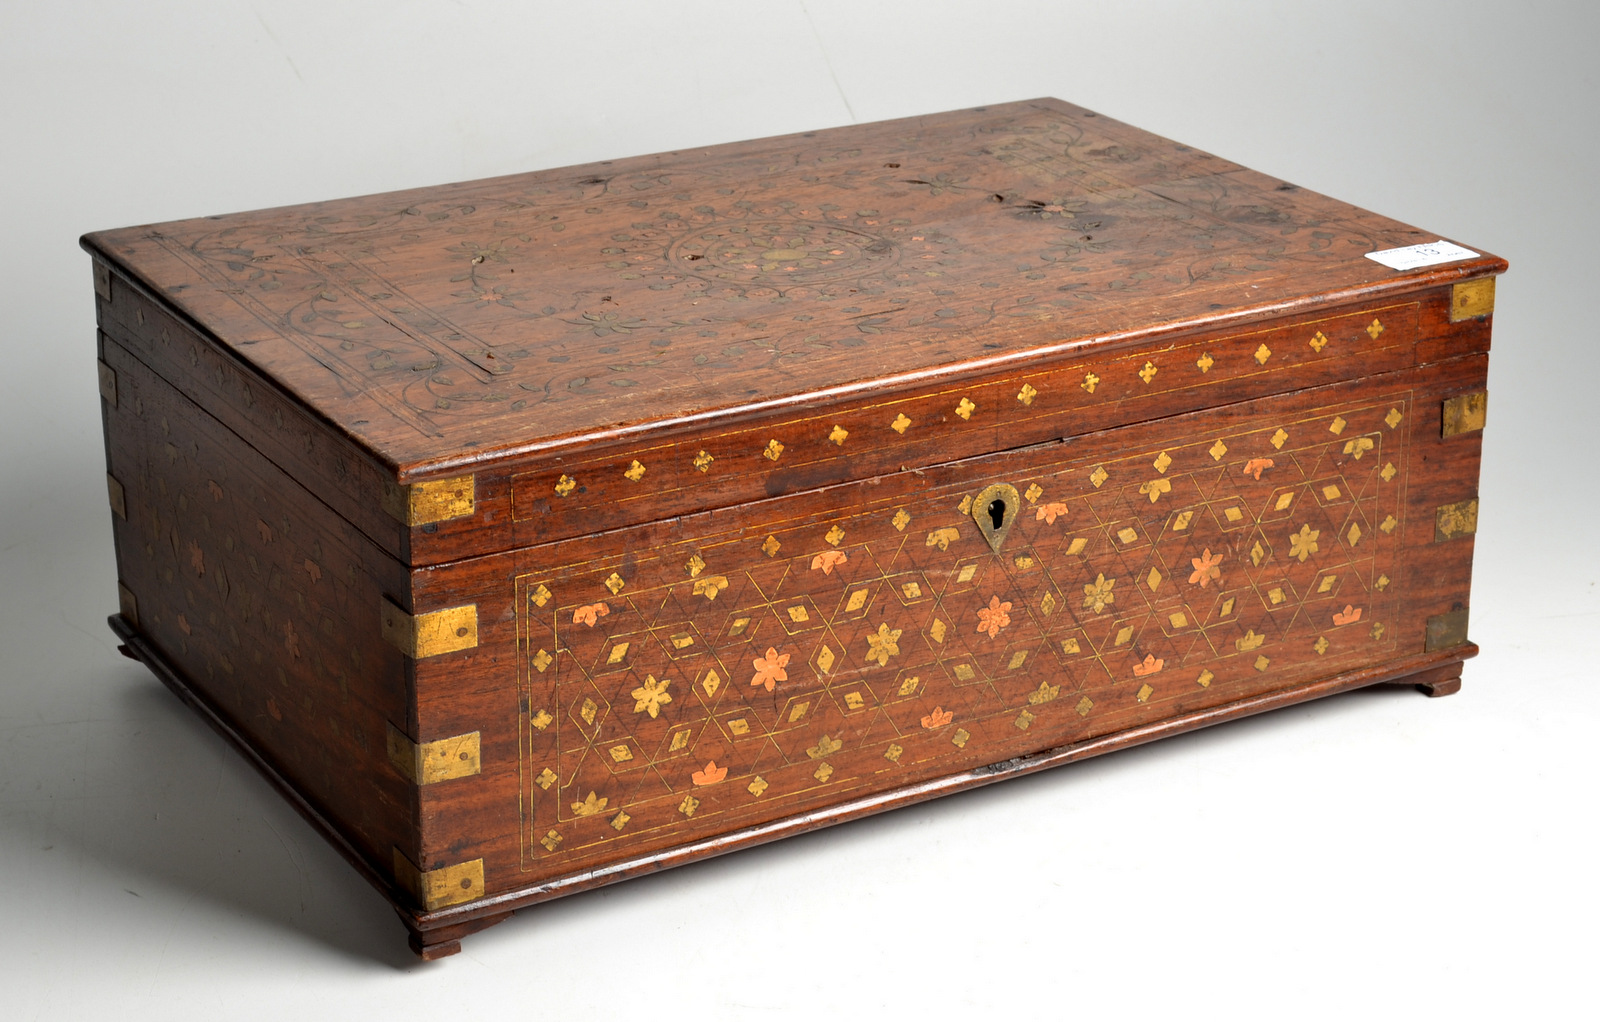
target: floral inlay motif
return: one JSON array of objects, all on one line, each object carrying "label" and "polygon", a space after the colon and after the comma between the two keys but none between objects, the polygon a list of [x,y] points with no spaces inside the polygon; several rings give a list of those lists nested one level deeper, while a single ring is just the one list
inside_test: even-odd
[{"label": "floral inlay motif", "polygon": [[1102,613],[1106,606],[1114,604],[1115,600],[1113,589],[1116,579],[1107,579],[1103,573],[1097,576],[1095,581],[1084,586],[1083,590],[1085,597],[1083,604],[1083,609],[1092,609],[1095,614]]},{"label": "floral inlay motif", "polygon": [[1002,602],[998,596],[991,596],[989,606],[977,609],[978,623],[977,632],[986,633],[991,638],[995,638],[1001,630],[1010,625],[1011,621],[1009,613],[1012,607],[1012,602]]},{"label": "floral inlay motif", "polygon": [[1191,563],[1194,569],[1188,580],[1191,584],[1197,583],[1204,589],[1213,579],[1220,579],[1220,570],[1219,566],[1223,559],[1220,552],[1214,555],[1209,548],[1205,548],[1200,558],[1191,558]]},{"label": "floral inlay motif", "polygon": [[1319,552],[1318,540],[1320,535],[1320,530],[1311,529],[1309,525],[1302,525],[1298,533],[1291,534],[1289,538],[1291,547],[1290,556],[1295,557],[1303,564],[1312,554]]},{"label": "floral inlay motif", "polygon": [[790,660],[791,654],[785,653],[779,654],[775,647],[769,647],[764,657],[758,657],[753,660],[754,674],[750,683],[754,687],[763,687],[769,692],[773,691],[777,682],[785,681],[789,678],[785,669]]},{"label": "floral inlay motif", "polygon": [[902,634],[903,629],[890,629],[886,623],[881,623],[875,633],[869,633],[866,637],[869,649],[865,659],[870,662],[875,661],[881,666],[886,666],[890,657],[896,655],[900,652],[898,641]]}]

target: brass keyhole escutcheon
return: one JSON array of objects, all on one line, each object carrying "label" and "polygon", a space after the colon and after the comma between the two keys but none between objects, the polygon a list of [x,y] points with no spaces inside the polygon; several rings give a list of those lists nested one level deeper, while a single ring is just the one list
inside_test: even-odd
[{"label": "brass keyhole escutcheon", "polygon": [[971,514],[980,532],[993,550],[998,553],[1015,522],[1020,511],[1021,499],[1016,487],[1004,483],[990,484],[979,492],[972,502]]}]

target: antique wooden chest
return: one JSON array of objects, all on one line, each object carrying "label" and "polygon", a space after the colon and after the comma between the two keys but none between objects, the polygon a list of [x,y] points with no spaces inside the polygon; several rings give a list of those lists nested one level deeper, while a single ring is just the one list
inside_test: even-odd
[{"label": "antique wooden chest", "polygon": [[1059,101],[1047,99],[442,187],[91,234],[108,473],[122,603],[111,623],[133,654],[238,746],[396,907],[424,958],[459,950],[459,937],[545,899],[1204,725],[1360,686],[1400,682],[1454,692],[1464,657],[1493,285],[1505,262]]}]

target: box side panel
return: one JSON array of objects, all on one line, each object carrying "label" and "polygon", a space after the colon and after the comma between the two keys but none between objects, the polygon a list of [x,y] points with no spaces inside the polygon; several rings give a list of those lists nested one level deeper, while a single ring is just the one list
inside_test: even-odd
[{"label": "box side panel", "polygon": [[101,330],[205,411],[318,496],[388,554],[405,561],[411,533],[403,518],[383,510],[393,488],[393,472],[378,464],[374,457],[278,388],[237,355],[222,348],[122,275],[96,260],[97,279],[105,280],[105,292],[97,294],[97,317]]},{"label": "box side panel", "polygon": [[408,663],[378,632],[383,593],[406,594],[406,570],[234,434],[168,385],[125,348],[101,334],[102,374],[114,379],[115,401],[105,400],[108,469],[123,615],[202,697],[383,876],[393,876],[393,849],[417,856],[415,788],[391,765],[387,749],[391,728],[410,734]]},{"label": "box side panel", "polygon": [[423,790],[426,856],[435,863],[481,861],[488,893],[525,889],[706,838],[1072,743],[1465,645],[1480,434],[1443,435],[1446,400],[1482,391],[1487,358],[1478,355],[763,502],[414,572],[418,607],[475,606],[478,646],[417,662],[419,726],[432,733],[480,733],[482,774]]}]

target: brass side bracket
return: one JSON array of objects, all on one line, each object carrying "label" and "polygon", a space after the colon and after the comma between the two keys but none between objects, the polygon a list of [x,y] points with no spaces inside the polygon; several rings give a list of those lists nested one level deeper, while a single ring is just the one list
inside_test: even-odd
[{"label": "brass side bracket", "polygon": [[1482,391],[1458,395],[1444,400],[1442,412],[1442,437],[1449,437],[1484,429],[1486,419],[1486,393]]},{"label": "brass side bracket", "polygon": [[478,646],[478,624],[476,604],[469,604],[416,615],[411,615],[386,598],[381,601],[380,611],[382,636],[410,658],[420,659]]},{"label": "brass side bracket", "polygon": [[387,729],[387,748],[390,761],[403,776],[419,786],[456,778],[477,775],[481,772],[480,747],[480,732],[476,731],[419,744],[414,742],[390,723]]},{"label": "brass side bracket", "polygon": [[393,865],[396,881],[411,894],[428,911],[479,899],[484,896],[484,871],[482,858],[426,871],[420,869],[398,849],[393,848]]},{"label": "brass side bracket", "polygon": [[1450,319],[1452,323],[1493,314],[1495,303],[1495,277],[1489,276],[1461,282],[1454,284],[1452,289]]},{"label": "brass side bracket", "polygon": [[413,527],[474,515],[475,511],[475,475],[470,475],[406,485],[401,485],[386,481],[383,497],[383,509],[403,524]]}]

